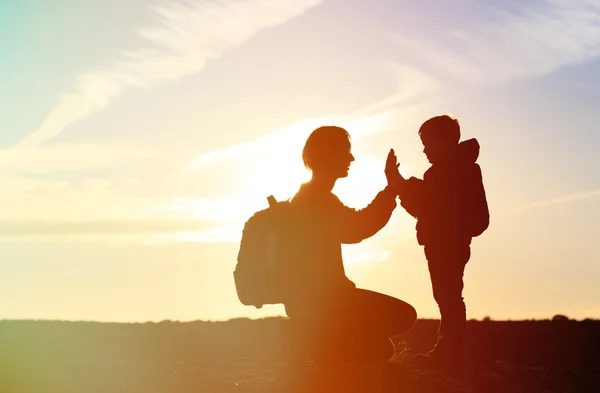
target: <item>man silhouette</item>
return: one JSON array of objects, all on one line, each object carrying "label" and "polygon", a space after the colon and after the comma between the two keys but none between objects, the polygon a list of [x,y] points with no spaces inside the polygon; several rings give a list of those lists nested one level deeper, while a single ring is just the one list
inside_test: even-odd
[{"label": "man silhouette", "polygon": [[[347,176],[353,159],[349,133],[343,128],[331,126],[322,126],[313,131],[307,140],[303,152],[303,161],[312,174],[311,180],[301,186],[291,202],[301,213],[303,229],[298,231],[298,241],[302,246],[290,266],[290,276],[285,285],[293,295],[284,302],[286,313],[290,319],[284,328],[284,346],[288,361],[304,361],[309,357],[318,362],[384,362],[394,355],[394,347],[389,338],[407,331],[413,326],[416,320],[416,312],[412,306],[398,299],[379,293],[358,288],[345,274],[341,249],[342,243],[357,243],[377,233],[388,221],[395,207],[398,190],[389,185],[364,209],[356,210],[346,206],[331,192],[337,180]],[[391,150],[387,159],[385,172],[388,177],[393,177],[397,167],[395,154]]]}]

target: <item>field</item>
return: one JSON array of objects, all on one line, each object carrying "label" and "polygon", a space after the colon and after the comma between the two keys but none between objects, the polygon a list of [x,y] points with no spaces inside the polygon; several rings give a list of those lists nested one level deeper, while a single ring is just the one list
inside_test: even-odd
[{"label": "field", "polygon": [[422,320],[405,336],[396,338],[398,353],[391,364],[370,367],[349,365],[337,370],[312,367],[299,374],[291,375],[281,359],[278,318],[258,320],[238,319],[224,322],[171,322],[127,324],[83,322],[35,321],[0,321],[0,393],[54,392],[58,393],[133,392],[157,393],[198,392],[290,392],[295,391],[318,392],[455,392],[466,391],[489,392],[600,392],[600,320],[575,321],[564,318],[542,321],[468,321],[468,352],[471,364],[467,379],[457,381],[439,373],[420,370],[411,364],[412,354],[426,351],[434,342],[438,321]]}]

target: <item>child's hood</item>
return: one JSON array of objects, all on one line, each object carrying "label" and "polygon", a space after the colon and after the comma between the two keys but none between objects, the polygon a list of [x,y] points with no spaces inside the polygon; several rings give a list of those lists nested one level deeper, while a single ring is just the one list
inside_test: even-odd
[{"label": "child's hood", "polygon": [[459,160],[466,163],[474,163],[478,160],[480,150],[480,146],[477,140],[475,138],[469,139],[459,143],[458,147],[457,158]]}]

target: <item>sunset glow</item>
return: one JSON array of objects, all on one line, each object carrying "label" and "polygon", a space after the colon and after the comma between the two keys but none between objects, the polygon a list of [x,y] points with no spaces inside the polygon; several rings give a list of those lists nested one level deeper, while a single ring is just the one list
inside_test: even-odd
[{"label": "sunset glow", "polygon": [[[490,230],[474,240],[464,282],[469,318],[547,318],[560,313],[575,318],[600,317],[600,249],[596,246],[600,225],[599,103],[600,5],[592,1],[542,1],[528,7],[520,2],[362,1],[218,1],[137,0],[112,4],[64,0],[59,4],[36,2],[36,6],[0,4],[2,57],[0,79],[0,270],[0,318],[123,321],[221,319],[283,314],[280,305],[257,310],[239,304],[232,279],[244,221],[267,205],[267,195],[288,200],[311,175],[302,162],[301,151],[310,132],[321,125],[337,125],[349,130],[354,158],[347,178],[339,180],[333,191],[348,207],[365,208],[386,184],[384,165],[390,147],[395,150],[403,175],[421,177],[428,166],[417,131],[428,117],[450,112],[461,121],[462,139],[477,138],[481,146],[480,160],[491,213]],[[384,230],[359,244],[343,246],[347,275],[360,286],[389,294],[413,304],[420,317],[437,317],[426,261],[415,237],[415,220],[398,206]]]}]

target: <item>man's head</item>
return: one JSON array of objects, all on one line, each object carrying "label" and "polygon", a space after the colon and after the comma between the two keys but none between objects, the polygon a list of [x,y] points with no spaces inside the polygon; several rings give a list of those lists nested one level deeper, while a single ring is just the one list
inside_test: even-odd
[{"label": "man's head", "polygon": [[314,173],[325,174],[338,178],[347,177],[350,164],[354,159],[351,150],[350,136],[346,130],[340,127],[332,126],[323,126],[314,130],[307,139],[302,154],[303,161],[306,167]]},{"label": "man's head", "polygon": [[419,129],[419,135],[424,146],[424,152],[431,164],[439,163],[450,153],[451,153],[458,144],[460,139],[460,126],[458,120],[447,115],[440,115],[432,118],[424,122]]}]

